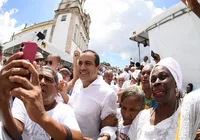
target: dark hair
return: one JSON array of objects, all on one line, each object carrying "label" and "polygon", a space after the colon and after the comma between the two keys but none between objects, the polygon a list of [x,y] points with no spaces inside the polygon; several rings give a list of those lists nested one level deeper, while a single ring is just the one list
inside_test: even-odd
[{"label": "dark hair", "polygon": [[96,67],[99,66],[100,62],[100,58],[98,54],[94,51],[92,50],[86,50],[81,53],[84,53],[90,52],[93,53],[95,56],[95,65]]},{"label": "dark hair", "polygon": [[187,85],[190,86],[192,92],[193,89],[193,85],[194,84],[190,83]]},{"label": "dark hair", "polygon": [[138,62],[136,62],[136,67],[140,67],[140,63]]},{"label": "dark hair", "polygon": [[40,69],[40,70],[45,69],[49,70],[53,73],[54,79],[56,84],[58,85],[59,81],[58,83],[58,76],[56,71],[52,68],[48,66],[42,66]]}]

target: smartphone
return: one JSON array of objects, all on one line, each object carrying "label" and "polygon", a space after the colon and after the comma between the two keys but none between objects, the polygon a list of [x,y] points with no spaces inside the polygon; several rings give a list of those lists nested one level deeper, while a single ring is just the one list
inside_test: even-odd
[{"label": "smartphone", "polygon": [[23,59],[30,61],[32,64],[35,58],[35,56],[37,52],[38,47],[36,43],[34,42],[22,42],[21,47],[21,49],[20,49],[23,53]]}]

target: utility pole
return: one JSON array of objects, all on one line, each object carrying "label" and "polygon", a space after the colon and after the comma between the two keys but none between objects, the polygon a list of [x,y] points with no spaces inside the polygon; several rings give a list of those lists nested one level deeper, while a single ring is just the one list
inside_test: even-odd
[{"label": "utility pole", "polygon": [[138,43],[138,47],[139,59],[139,64],[140,62],[140,43]]}]

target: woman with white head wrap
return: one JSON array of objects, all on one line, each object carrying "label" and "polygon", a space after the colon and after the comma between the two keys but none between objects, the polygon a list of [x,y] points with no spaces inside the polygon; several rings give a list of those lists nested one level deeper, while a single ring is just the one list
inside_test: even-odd
[{"label": "woman with white head wrap", "polygon": [[[200,94],[196,93],[196,95],[192,92],[190,96],[184,98],[182,102],[176,98],[176,93],[182,89],[182,74],[181,69],[178,63],[172,58],[165,58],[155,65],[151,73],[150,78],[150,83],[152,90],[154,98],[158,104],[158,106],[150,109],[141,111],[132,123],[131,127],[128,134],[131,140],[153,140],[151,139],[158,140],[193,140],[200,125]],[[196,91],[200,93],[200,90]]]}]

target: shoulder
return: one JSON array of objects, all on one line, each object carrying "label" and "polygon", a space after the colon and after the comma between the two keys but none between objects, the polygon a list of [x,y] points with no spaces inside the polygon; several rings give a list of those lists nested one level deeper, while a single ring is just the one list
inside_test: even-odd
[{"label": "shoulder", "polygon": [[74,87],[76,87],[82,85],[82,83],[80,79],[78,79],[75,83]]},{"label": "shoulder", "polygon": [[49,111],[47,111],[47,114],[54,119],[58,121],[59,120],[64,120],[66,118],[71,118],[75,117],[73,108],[70,106],[66,104],[62,103],[58,103],[55,108]]},{"label": "shoulder", "polygon": [[197,104],[199,104],[200,102],[200,89],[197,89],[193,91],[188,94],[186,94],[188,95],[183,98],[183,103]]},{"label": "shoulder", "polygon": [[63,113],[67,112],[67,114],[71,112],[74,112],[72,107],[67,104],[66,104],[59,102],[55,108],[55,110],[61,112],[65,112]]},{"label": "shoulder", "polygon": [[141,119],[139,120],[144,120],[149,117],[150,117],[150,110],[152,109],[145,109],[141,111],[140,111],[138,115],[135,117]]},{"label": "shoulder", "polygon": [[147,120],[148,122],[150,118],[150,109],[145,109],[147,110],[143,110],[139,112],[139,113],[133,121],[131,125],[129,130],[128,135],[130,138],[130,139],[134,139],[137,135],[138,131],[140,131],[145,124],[147,124]]},{"label": "shoulder", "polygon": [[12,112],[14,109],[14,111],[18,111],[19,113],[19,110],[24,110],[25,112],[25,108],[23,103],[20,99],[16,98],[15,98],[13,102]]},{"label": "shoulder", "polygon": [[150,110],[152,109],[145,109],[139,112],[139,113],[134,120],[133,119],[132,125],[134,125],[138,127],[143,125],[143,124],[147,123],[147,122],[150,118]]},{"label": "shoulder", "polygon": [[105,94],[106,95],[115,93],[114,89],[110,86],[112,85],[107,84],[102,78],[98,78],[99,82],[98,80],[99,86],[99,92],[100,90],[101,94]]}]

